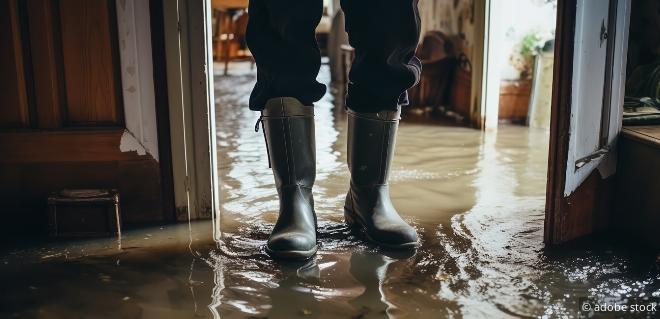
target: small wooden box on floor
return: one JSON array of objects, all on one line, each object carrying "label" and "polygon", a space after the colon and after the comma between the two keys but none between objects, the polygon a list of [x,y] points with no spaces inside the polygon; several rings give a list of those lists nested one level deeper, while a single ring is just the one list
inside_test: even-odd
[{"label": "small wooden box on floor", "polygon": [[121,231],[121,222],[119,202],[119,193],[115,190],[64,190],[51,194],[48,199],[49,213],[49,232],[52,237],[99,237],[120,235]]}]

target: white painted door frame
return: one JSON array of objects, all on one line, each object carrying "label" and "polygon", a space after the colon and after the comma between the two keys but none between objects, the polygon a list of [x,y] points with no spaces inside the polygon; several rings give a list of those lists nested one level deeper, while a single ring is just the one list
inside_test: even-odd
[{"label": "white painted door frame", "polygon": [[211,219],[218,215],[219,188],[217,170],[213,70],[213,64],[211,48],[211,0],[164,0],[163,4],[167,76],[171,137],[174,189],[177,220],[182,221],[194,219]]},{"label": "white painted door frame", "polygon": [[[496,74],[496,72],[489,72],[493,66],[488,63],[489,59],[489,55],[492,55],[492,42],[490,38],[493,31],[490,28],[491,24],[490,20],[491,16],[491,0],[475,0],[473,4],[474,16],[474,45],[472,49],[471,74],[471,84],[469,112],[469,121],[471,126],[477,129],[484,130],[497,127],[497,113],[492,114],[492,108],[487,110],[488,98],[494,94],[499,94],[499,87],[497,87],[497,92],[492,92],[491,87],[486,84],[489,83],[489,74]],[[496,113],[498,108],[494,108]]]},{"label": "white painted door frame", "polygon": [[492,0],[486,0],[484,11],[485,21],[484,20],[483,51],[483,58],[481,66],[482,76],[476,79],[481,81],[480,86],[480,92],[476,93],[480,96],[479,103],[479,110],[478,114],[481,118],[481,129],[491,131],[497,130],[498,124],[499,99],[500,89],[499,64],[495,61],[500,61],[502,53],[500,49],[494,44],[499,42],[505,31],[500,29],[501,23],[495,18],[499,15],[495,14],[498,7],[492,8]]},{"label": "white painted door frame", "polygon": [[[487,56],[489,41],[489,36],[490,0],[474,0],[473,4],[474,33],[472,38],[473,43],[471,61],[471,86],[469,104],[469,123],[471,127],[482,130],[486,130],[486,121],[485,106],[487,75]],[[481,52],[484,54],[477,54]]]}]

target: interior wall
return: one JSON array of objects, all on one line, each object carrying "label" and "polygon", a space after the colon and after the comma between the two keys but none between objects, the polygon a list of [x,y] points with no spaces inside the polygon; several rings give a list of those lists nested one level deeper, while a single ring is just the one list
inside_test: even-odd
[{"label": "interior wall", "polygon": [[457,54],[463,54],[469,62],[469,66],[462,68],[469,73],[470,80],[469,96],[469,104],[462,106],[467,109],[466,113],[470,126],[480,129],[487,129],[487,119],[483,102],[486,97],[485,61],[488,41],[486,29],[488,24],[488,15],[491,0],[419,0],[419,8],[421,19],[421,29],[422,37],[429,31],[441,31],[453,39]]},{"label": "interior wall", "polygon": [[418,5],[421,21],[421,32],[422,36],[430,31],[440,31],[456,38],[459,52],[463,53],[472,61],[474,61],[474,53],[476,39],[475,14],[475,0],[420,0]]}]

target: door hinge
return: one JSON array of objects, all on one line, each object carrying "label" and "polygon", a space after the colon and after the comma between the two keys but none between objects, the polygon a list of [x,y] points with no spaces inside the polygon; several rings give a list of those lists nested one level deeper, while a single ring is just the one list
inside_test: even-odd
[{"label": "door hinge", "polygon": [[602,148],[601,148],[590,154],[577,160],[575,163],[575,169],[576,171],[581,168],[585,165],[593,161],[603,157],[610,151],[610,147],[606,146]]},{"label": "door hinge", "polygon": [[604,18],[602,21],[600,33],[600,47],[602,47],[603,43],[607,40],[608,36],[608,32],[606,27],[604,23],[605,22]]}]

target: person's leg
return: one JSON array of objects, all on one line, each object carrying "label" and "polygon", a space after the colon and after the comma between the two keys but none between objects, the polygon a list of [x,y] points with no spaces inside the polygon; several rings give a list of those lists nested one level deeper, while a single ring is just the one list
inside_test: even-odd
[{"label": "person's leg", "polygon": [[418,83],[421,72],[421,64],[415,53],[420,34],[420,20],[417,6],[418,0],[341,0],[341,6],[345,15],[346,30],[349,36],[349,43],[355,50],[355,57],[350,70],[346,104],[349,109],[358,112],[377,112],[387,110],[395,110],[400,106],[408,103],[406,90]]},{"label": "person's leg", "polygon": [[246,40],[248,47],[253,55],[257,68],[257,82],[251,94],[249,105],[250,109],[257,111],[262,110],[269,99],[280,97],[294,97],[304,105],[311,105],[322,97],[325,93],[327,87],[316,80],[321,64],[320,52],[315,37],[315,30],[321,18],[323,5],[322,0],[250,0],[248,13],[249,17],[246,35]]},{"label": "person's leg", "polygon": [[272,256],[278,258],[304,259],[313,256],[317,252],[316,235],[316,218],[313,205],[312,189],[315,179],[316,160],[315,155],[314,117],[313,103],[319,100],[325,92],[325,86],[315,80],[320,67],[320,54],[315,38],[315,30],[322,13],[322,0],[250,0],[247,40],[248,46],[254,56],[257,67],[257,82],[251,94],[249,108],[261,112],[260,119],[264,133],[270,164],[272,168],[280,201],[279,216],[268,240],[266,251]]},{"label": "person's leg", "polygon": [[348,162],[351,175],[350,187],[345,202],[344,212],[347,223],[363,230],[369,240],[389,248],[413,248],[417,246],[417,232],[401,218],[390,200],[388,177],[393,156],[401,106],[407,103],[406,90],[418,82],[422,65],[414,55],[419,37],[419,19],[416,0],[342,0],[341,4],[346,16],[346,26],[350,43],[355,49],[356,57],[350,71],[347,99],[348,115]]}]

